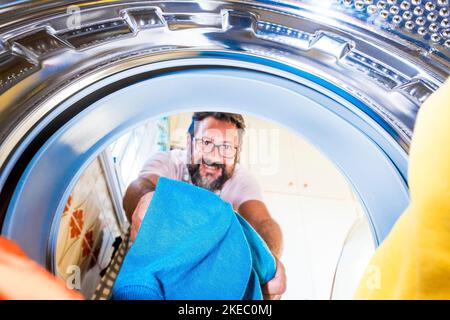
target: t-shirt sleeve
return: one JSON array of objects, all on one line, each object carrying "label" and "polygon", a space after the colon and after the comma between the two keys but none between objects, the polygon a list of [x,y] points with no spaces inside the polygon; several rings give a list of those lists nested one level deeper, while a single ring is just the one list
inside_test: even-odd
[{"label": "t-shirt sleeve", "polygon": [[252,200],[256,200],[263,201],[262,191],[258,182],[252,175],[242,168],[239,168],[239,172],[235,172],[232,182],[229,187],[224,196],[225,199],[232,203],[234,209],[237,210],[241,204],[247,201]]},{"label": "t-shirt sleeve", "polygon": [[171,156],[170,152],[164,151],[158,151],[146,161],[144,165],[139,174],[139,177],[144,179],[152,175],[162,176],[168,178],[172,179],[176,179],[177,173],[177,165],[173,160]]}]

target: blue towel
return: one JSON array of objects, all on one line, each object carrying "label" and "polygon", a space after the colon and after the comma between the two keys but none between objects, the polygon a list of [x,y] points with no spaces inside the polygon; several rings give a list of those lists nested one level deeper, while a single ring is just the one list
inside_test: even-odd
[{"label": "blue towel", "polygon": [[275,276],[275,260],[264,241],[247,222],[234,211],[231,205],[208,190],[183,182],[160,177],[153,197],[136,238],[125,258],[113,288],[112,299],[144,299],[191,300],[242,299],[247,300],[262,299],[261,286]]}]

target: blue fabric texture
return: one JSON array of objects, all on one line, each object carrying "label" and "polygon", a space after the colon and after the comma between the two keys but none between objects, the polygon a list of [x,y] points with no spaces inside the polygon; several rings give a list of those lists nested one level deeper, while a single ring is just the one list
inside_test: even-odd
[{"label": "blue fabric texture", "polygon": [[274,277],[276,267],[274,258],[264,241],[248,223],[233,210],[232,206],[210,191],[187,183],[160,177],[153,197],[135,240],[126,256],[113,288],[112,299],[179,300],[196,300],[237,299],[252,300],[262,299],[261,286]]}]

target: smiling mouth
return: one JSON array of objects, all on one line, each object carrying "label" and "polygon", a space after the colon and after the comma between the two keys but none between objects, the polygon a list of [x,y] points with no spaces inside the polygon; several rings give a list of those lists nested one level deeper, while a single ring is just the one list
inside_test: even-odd
[{"label": "smiling mouth", "polygon": [[218,172],[216,171],[220,170],[222,169],[214,165],[210,165],[203,163],[202,165],[204,169],[208,172]]}]

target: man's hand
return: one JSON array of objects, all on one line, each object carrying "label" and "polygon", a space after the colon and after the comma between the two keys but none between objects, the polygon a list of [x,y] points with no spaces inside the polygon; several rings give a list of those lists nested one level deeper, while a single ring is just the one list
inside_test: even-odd
[{"label": "man's hand", "polygon": [[140,228],[142,222],[147,211],[154,193],[153,191],[147,193],[143,196],[141,198],[138,203],[136,208],[132,216],[131,233],[130,232],[131,240],[134,241]]},{"label": "man's hand", "polygon": [[282,295],[286,290],[286,275],[284,266],[279,259],[275,258],[276,262],[276,273],[273,279],[272,279],[262,287],[263,295],[265,300],[280,300]]},{"label": "man's hand", "polygon": [[150,175],[146,178],[140,177],[133,181],[128,187],[125,193],[123,200],[123,207],[125,211],[128,221],[132,223],[132,216],[140,200],[143,196],[149,192],[154,191],[156,187],[157,181],[159,177],[155,175]]},{"label": "man's hand", "polygon": [[241,216],[248,221],[264,240],[275,257],[276,261],[276,276],[262,287],[264,299],[279,300],[286,289],[286,278],[285,269],[282,263],[277,257],[281,257],[282,247],[282,234],[281,229],[277,222],[272,218],[266,206],[262,201],[256,200],[248,200],[240,205],[238,211]]}]

